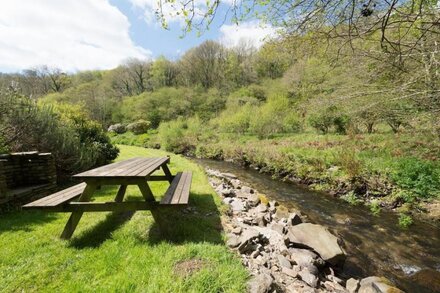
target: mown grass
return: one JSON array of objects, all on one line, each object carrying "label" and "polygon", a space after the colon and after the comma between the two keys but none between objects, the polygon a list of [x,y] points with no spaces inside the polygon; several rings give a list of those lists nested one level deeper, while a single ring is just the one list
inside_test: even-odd
[{"label": "mown grass", "polygon": [[[85,213],[71,241],[60,240],[59,236],[69,215],[38,212],[17,212],[0,215],[0,292],[15,292],[19,291],[32,292],[241,292],[245,290],[247,274],[239,259],[231,253],[225,245],[220,218],[221,203],[209,185],[201,168],[183,157],[171,155],[170,171],[193,170],[193,181],[190,198],[190,206],[195,207],[195,213],[186,214],[171,212],[169,225],[174,229],[166,236],[160,233],[149,211],[119,214],[107,213]],[[161,151],[128,146],[119,146],[121,151],[118,161],[136,156],[163,156],[169,154]],[[184,260],[203,260],[201,269],[185,277],[174,271],[174,266]],[[96,201],[112,200],[116,193],[116,188],[104,187],[95,197]],[[154,195],[163,194],[168,184],[156,182],[151,185]],[[135,187],[129,187],[126,196],[128,200],[141,198],[140,192]]]}]

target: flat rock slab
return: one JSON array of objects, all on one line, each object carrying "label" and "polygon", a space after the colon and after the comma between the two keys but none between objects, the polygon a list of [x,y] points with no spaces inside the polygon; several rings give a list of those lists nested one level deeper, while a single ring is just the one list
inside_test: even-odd
[{"label": "flat rock slab", "polygon": [[310,248],[317,252],[321,257],[323,259],[333,265],[343,265],[345,258],[345,254],[341,247],[339,246],[337,237],[332,234],[323,226],[309,223],[302,223],[288,228],[287,238],[289,242],[301,246]]}]

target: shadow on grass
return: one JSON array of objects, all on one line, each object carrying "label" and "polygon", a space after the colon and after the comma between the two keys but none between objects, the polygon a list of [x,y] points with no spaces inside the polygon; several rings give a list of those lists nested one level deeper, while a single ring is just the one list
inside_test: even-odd
[{"label": "shadow on grass", "polygon": [[135,211],[130,211],[126,212],[114,212],[107,215],[105,219],[90,229],[86,231],[77,237],[74,238],[70,241],[69,246],[79,249],[86,248],[91,248],[98,247],[104,242],[111,237],[112,232],[116,230],[133,217]]},{"label": "shadow on grass", "polygon": [[40,225],[43,225],[47,223],[57,219],[57,215],[53,213],[50,213],[38,211],[23,211],[21,212],[11,212],[0,214],[0,233],[4,231],[21,231],[30,232]]},{"label": "shadow on grass", "polygon": [[216,244],[224,244],[222,236],[222,227],[220,213],[215,203],[211,194],[199,194],[191,193],[190,198],[189,205],[185,207],[161,207],[152,211],[154,222],[149,231],[147,238],[139,238],[140,241],[154,245],[165,241],[178,244],[188,242],[208,242]]},{"label": "shadow on grass", "polygon": [[[218,210],[211,194],[197,194],[191,193],[188,206],[160,206],[156,209],[151,211],[154,221],[147,234],[141,231],[135,236],[140,242],[154,245],[164,241],[178,244],[188,242],[208,242],[218,244],[223,244],[222,233],[223,229],[221,224],[220,211]],[[103,243],[110,238],[112,233],[132,218],[135,212],[131,211],[129,212],[120,212],[108,214],[105,219],[90,229],[79,235],[71,240],[69,246],[77,249],[98,247]],[[127,200],[132,199],[128,196]]]}]

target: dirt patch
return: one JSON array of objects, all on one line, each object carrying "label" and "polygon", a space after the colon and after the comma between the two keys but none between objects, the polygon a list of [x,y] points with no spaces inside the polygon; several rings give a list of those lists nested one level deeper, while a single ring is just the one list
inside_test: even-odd
[{"label": "dirt patch", "polygon": [[194,273],[195,273],[208,266],[209,264],[207,261],[199,259],[191,259],[187,260],[181,261],[174,265],[174,274],[183,278],[190,276]]}]

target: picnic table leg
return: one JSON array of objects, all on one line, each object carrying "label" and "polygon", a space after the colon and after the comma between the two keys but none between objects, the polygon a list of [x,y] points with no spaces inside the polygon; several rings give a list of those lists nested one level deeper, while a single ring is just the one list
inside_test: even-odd
[{"label": "picnic table leg", "polygon": [[155,199],[147,182],[146,182],[143,181],[138,183],[138,186],[143,196],[146,201],[155,201]]},{"label": "picnic table leg", "polygon": [[[60,238],[68,240],[69,239],[70,239],[76,228],[83,214],[83,212],[73,212],[69,218],[68,222],[67,222],[61,235]],[[78,201],[83,202],[84,202],[89,200],[96,189],[96,185],[92,184],[87,184],[87,185],[82,194],[78,200]]]},{"label": "picnic table leg", "polygon": [[165,164],[162,165],[163,172],[164,170],[165,175],[167,178],[170,184],[171,184],[172,180],[173,182],[173,177],[167,165]]},{"label": "picnic table leg", "polygon": [[126,193],[127,185],[121,185],[116,196],[115,201],[116,202],[122,202],[125,194]]}]

